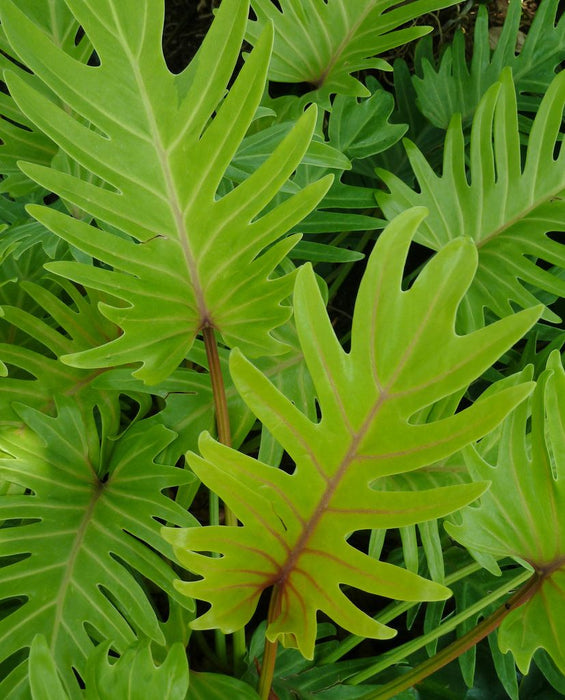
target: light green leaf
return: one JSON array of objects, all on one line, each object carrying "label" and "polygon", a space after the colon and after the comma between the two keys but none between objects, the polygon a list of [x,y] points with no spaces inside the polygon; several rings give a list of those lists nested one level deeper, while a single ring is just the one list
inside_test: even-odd
[{"label": "light green leaf", "polygon": [[68,700],[69,696],[65,690],[62,682],[58,674],[57,668],[50,651],[44,634],[38,634],[34,638],[31,646],[29,660],[29,677],[32,700]]},{"label": "light green leaf", "polygon": [[[506,617],[499,629],[499,644],[503,652],[511,650],[522,673],[527,673],[534,653],[540,647],[546,649],[561,672],[565,674],[565,655],[561,622],[565,615],[565,550],[561,536],[565,523],[565,375],[559,353],[554,351],[549,360],[546,372],[540,377],[529,408],[527,401],[518,407],[504,424],[495,467],[485,461],[479,448],[468,447],[466,453],[475,478],[492,480],[492,487],[482,498],[479,506],[466,509],[461,513],[462,523],[446,525],[450,534],[472,551],[477,551],[495,559],[509,556],[534,570],[536,579],[533,597]],[[531,413],[531,430],[527,429]]]},{"label": "light green leaf", "polygon": [[[447,132],[442,176],[437,176],[420,151],[407,140],[406,148],[421,191],[412,190],[397,177],[382,170],[377,171],[391,192],[377,192],[377,199],[387,217],[391,218],[409,206],[423,205],[429,208],[430,216],[421,228],[416,241],[436,251],[458,236],[467,235],[475,241],[479,252],[479,268],[465,302],[462,328],[482,326],[484,306],[501,317],[513,312],[513,303],[525,309],[538,301],[529,288],[537,288],[562,297],[565,293],[565,280],[535,264],[537,259],[561,267],[565,266],[565,246],[547,236],[550,231],[565,232],[565,148],[557,145],[565,102],[565,71],[555,78],[543,100],[532,127],[525,162],[523,166],[516,111],[516,99],[511,73],[507,69],[498,83],[491,87],[481,101],[474,118],[471,138],[469,174],[467,176],[465,143],[459,117],[455,117]],[[543,317],[554,322],[559,318],[547,309]]]},{"label": "light green leaf", "polygon": [[[458,484],[469,483],[471,479],[461,454],[457,453],[446,459],[415,471],[388,476],[377,480],[372,487],[384,491],[418,491]],[[420,553],[418,549],[418,532],[426,559],[428,571],[432,580],[443,583],[444,574],[443,548],[439,528],[440,524],[436,519],[402,527],[400,531],[405,567],[418,574],[421,564]],[[375,545],[378,538],[384,544],[385,531],[378,531],[373,533],[373,540]]]},{"label": "light green leaf", "polygon": [[[181,644],[174,644],[168,652],[165,661],[156,667],[147,641],[128,647],[122,656],[111,664],[107,662],[110,643],[100,644],[91,652],[87,662],[86,679],[85,700],[113,700],[118,697],[133,700],[144,700],[148,698],[158,698],[162,700],[185,700],[189,683],[187,658],[185,650]],[[69,696],[60,681],[54,661],[44,636],[36,635],[32,644],[30,656],[30,680],[32,700],[69,700]]]},{"label": "light green leaf", "polygon": [[110,643],[100,644],[91,654],[87,663],[85,700],[114,700],[118,698],[132,700],[185,700],[189,684],[189,673],[186,652],[181,644],[174,644],[170,649],[165,660],[157,667],[147,641],[130,646],[115,663],[109,663],[108,654]]},{"label": "light green leaf", "polygon": [[[234,512],[244,527],[211,527],[163,531],[182,564],[203,577],[202,581],[178,584],[179,590],[212,603],[210,609],[192,625],[196,629],[217,627],[229,633],[250,620],[262,590],[274,586],[277,604],[266,636],[297,648],[311,659],[316,633],[316,610],[322,610],[344,628],[362,636],[387,638],[395,632],[372,619],[351,603],[339,586],[347,585],[378,595],[405,600],[439,600],[450,595],[447,589],[397,567],[373,559],[346,543],[351,532],[364,529],[398,527],[439,517],[474,499],[485,484],[466,484],[415,492],[380,492],[370,486],[380,477],[415,470],[446,457],[491,430],[531,389],[531,383],[505,389],[446,419],[423,424],[410,420],[418,411],[468,385],[535,322],[541,308],[527,310],[467,336],[455,335],[454,320],[458,305],[472,279],[476,265],[476,250],[469,239],[458,239],[447,246],[429,263],[408,292],[401,289],[405,258],[411,240],[425,212],[416,208],[397,218],[379,238],[360,288],[354,315],[350,354],[341,348],[326,313],[314,275],[308,267],[299,272],[295,296],[295,316],[300,340],[323,418],[316,423],[302,413],[237,351],[232,352],[231,369],[235,384],[249,406],[297,464],[291,475],[231,450],[205,435],[200,440],[201,455],[187,456],[194,471]],[[217,559],[198,552],[220,552],[223,556]]]},{"label": "light green leaf", "polygon": [[[0,583],[0,600],[12,602],[12,611],[0,621],[1,661],[30,647],[36,634],[44,634],[68,693],[75,699],[80,694],[72,668],[83,676],[87,656],[101,638],[112,640],[113,647],[120,653],[141,634],[163,644],[164,640],[156,614],[139,579],[146,578],[174,599],[190,608],[192,602],[175,592],[172,583],[175,575],[166,560],[173,553],[159,536],[159,521],[194,526],[194,518],[163,494],[164,490],[192,480],[190,472],[154,461],[174,436],[162,426],[145,427],[141,421],[117,440],[102,442],[84,421],[70,399],[59,399],[57,417],[49,417],[22,404],[17,409],[28,430],[0,433],[0,478],[23,488],[26,494],[0,496],[0,520],[11,526],[0,529],[2,560]],[[22,681],[20,664],[0,682],[0,697],[6,697]]]},{"label": "light green leaf", "polygon": [[33,21],[29,20],[10,0],[2,0],[2,22],[8,38],[20,56],[41,80],[81,118],[74,118],[14,73],[6,78],[15,101],[31,120],[82,166],[107,183],[103,188],[67,173],[33,164],[21,165],[27,175],[85,212],[125,233],[127,237],[104,231],[45,207],[29,207],[34,216],[65,240],[113,269],[68,262],[55,262],[48,268],[79,283],[114,295],[120,303],[102,305],[102,312],[122,329],[124,334],[109,343],[68,357],[64,360],[85,369],[140,362],[136,375],[151,384],[168,377],[185,356],[203,326],[217,328],[227,345],[237,345],[250,355],[275,354],[285,349],[270,333],[288,319],[292,310],[280,302],[292,292],[292,276],[269,278],[275,267],[299,239],[283,235],[315,207],[331,183],[331,178],[316,182],[261,216],[300,162],[310,143],[316,117],[315,107],[309,109],[263,165],[235,189],[217,200],[215,194],[256,112],[263,91],[273,35],[268,27],[225,98],[226,88],[238,56],[247,18],[247,0],[225,0],[194,61],[179,75],[173,75],[166,66],[161,47],[163,0],[140,0],[134,5],[116,0],[68,0],[67,4],[90,38],[102,65],[82,66],[57,48]]},{"label": "light green leaf", "polygon": [[[0,380],[0,427],[22,428],[22,422],[14,403],[23,403],[45,413],[53,414],[58,396],[70,396],[84,420],[91,423],[92,429],[96,430],[92,417],[92,410],[95,406],[101,415],[104,436],[118,433],[120,421],[120,392],[126,393],[139,400],[142,395],[128,391],[126,384],[115,384],[108,389],[99,389],[93,384],[102,372],[65,366],[57,359],[63,354],[90,347],[97,342],[103,342],[118,335],[118,329],[98,312],[97,305],[99,294],[83,295],[70,283],[65,280],[54,281],[47,279],[50,289],[30,281],[21,281],[18,288],[19,295],[34,314],[14,306],[3,305],[3,340],[0,344],[0,360],[10,367],[7,376]],[[21,336],[21,342],[15,343],[13,338]],[[66,294],[67,304],[59,297]]]},{"label": "light green leaf", "polygon": [[399,28],[426,13],[454,4],[451,0],[416,0],[407,4],[397,0],[280,0],[280,10],[269,0],[250,0],[257,20],[249,21],[246,39],[255,46],[263,28],[273,21],[275,29],[275,41],[269,77],[272,81],[311,84],[314,89],[307,99],[320,103],[326,109],[330,109],[329,96],[334,93],[368,98],[370,92],[351,74],[357,71],[371,69],[388,69],[388,63],[375,56],[427,34],[431,27],[415,26]]}]

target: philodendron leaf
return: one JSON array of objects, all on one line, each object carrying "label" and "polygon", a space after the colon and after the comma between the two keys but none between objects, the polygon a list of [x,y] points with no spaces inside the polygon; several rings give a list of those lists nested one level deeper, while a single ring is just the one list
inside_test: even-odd
[{"label": "philodendron leaf", "polygon": [[118,439],[102,445],[95,431],[90,430],[69,398],[59,400],[57,417],[51,417],[20,404],[18,411],[29,430],[0,433],[0,478],[25,489],[25,494],[0,496],[0,541],[1,551],[0,600],[9,602],[12,610],[0,620],[0,661],[18,654],[22,660],[0,683],[0,697],[7,697],[22,680],[23,653],[38,633],[44,634],[68,693],[74,698],[80,697],[73,668],[83,677],[87,656],[101,638],[112,640],[112,647],[120,653],[142,635],[161,643],[165,643],[158,619],[140,579],[144,577],[174,599],[190,608],[192,603],[173,588],[174,572],[166,560],[172,556],[171,548],[159,536],[159,520],[189,527],[197,522],[162,491],[192,481],[189,471],[157,463],[155,458],[175,436],[166,427],[154,425],[147,429],[141,421]]},{"label": "philodendron leaf", "polygon": [[[470,239],[457,239],[435,256],[408,291],[401,291],[403,271],[409,244],[426,212],[416,208],[397,218],[378,239],[360,288],[354,315],[350,354],[342,349],[334,333],[311,268],[299,271],[295,294],[295,313],[299,337],[323,417],[316,423],[289,402],[239,351],[232,351],[231,368],[235,384],[249,406],[297,464],[291,475],[231,450],[204,434],[199,442],[202,456],[188,455],[189,463],[201,480],[227,503],[244,527],[207,527],[196,529],[165,529],[164,535],[174,546],[176,555],[187,568],[203,576],[201,581],[178,584],[179,590],[212,603],[210,609],[192,625],[197,629],[217,627],[226,632],[240,628],[251,618],[262,590],[275,586],[276,604],[266,636],[297,648],[307,657],[312,658],[316,629],[316,611],[321,610],[346,629],[362,636],[384,638],[395,635],[393,630],[373,620],[349,601],[340,586],[352,586],[377,595],[404,600],[438,600],[449,596],[447,588],[389,564],[377,561],[346,543],[347,538],[356,530],[397,527],[439,517],[478,497],[485,484],[465,484],[419,491],[381,492],[370,487],[377,478],[418,469],[448,456],[493,428],[532,388],[531,383],[508,388],[446,419],[423,424],[410,421],[416,412],[468,385],[537,320],[541,307],[524,311],[467,336],[456,336],[453,325],[457,308],[472,279],[476,266],[476,250]],[[204,552],[220,552],[221,558],[208,557]]]},{"label": "philodendron leaf", "polygon": [[377,55],[427,34],[430,28],[421,25],[399,28],[426,13],[454,4],[451,0],[416,0],[407,4],[397,0],[280,0],[280,10],[269,0],[250,0],[257,19],[249,22],[247,38],[254,46],[264,27],[273,22],[275,29],[275,41],[272,61],[269,70],[269,77],[272,81],[311,84],[314,89],[308,99],[318,101],[325,108],[330,109],[329,96],[334,93],[364,97],[368,97],[371,93],[351,74],[357,71],[375,68],[387,68],[388,64]]},{"label": "philodendron leaf", "polygon": [[400,140],[409,128],[407,124],[393,124],[388,121],[394,109],[394,99],[390,93],[378,87],[376,80],[367,79],[367,83],[371,90],[371,96],[364,100],[359,101],[356,97],[349,97],[338,95],[334,100],[328,126],[331,145],[343,152],[350,159],[369,157],[387,150]]},{"label": "philodendron leaf", "polygon": [[186,652],[180,643],[174,644],[170,649],[164,661],[157,667],[154,661],[149,643],[145,641],[133,645],[127,649],[117,661],[110,663],[108,657],[109,643],[99,645],[92,653],[87,662],[85,700],[113,700],[120,698],[131,700],[147,700],[155,698],[161,700],[185,700],[189,684],[189,673]]},{"label": "philodendron leaf", "polygon": [[[459,115],[453,118],[446,137],[442,175],[438,177],[415,145],[407,140],[406,149],[419,184],[419,191],[413,190],[395,176],[383,170],[377,171],[391,192],[379,192],[376,197],[387,217],[391,218],[409,206],[422,205],[429,207],[430,215],[420,230],[416,241],[437,251],[452,239],[464,234],[473,238],[479,250],[479,268],[465,301],[462,328],[482,326],[485,306],[501,317],[513,312],[513,304],[525,308],[538,302],[530,288],[545,290],[558,296],[565,295],[565,280],[536,264],[537,258],[559,267],[565,266],[565,246],[547,236],[548,232],[565,231],[565,149],[559,142],[565,98],[565,72],[560,73],[552,82],[542,102],[531,129],[525,161],[523,166],[516,108],[516,97],[511,74],[507,69],[499,82],[492,86],[482,99],[474,117],[471,138],[469,175],[467,171],[465,143]],[[545,311],[545,318],[559,320],[551,311]]]},{"label": "philodendron leaf", "polygon": [[536,112],[539,106],[540,96],[544,94],[555,75],[556,67],[565,59],[565,14],[556,21],[560,0],[542,0],[520,50],[516,52],[523,7],[521,0],[510,0],[505,21],[495,48],[491,56],[488,10],[486,5],[480,3],[475,23],[473,41],[473,54],[469,65],[466,59],[468,37],[461,31],[457,32],[451,45],[448,45],[437,64],[434,59],[432,46],[428,44],[429,54],[423,58],[420,72],[422,76],[414,75],[413,82],[418,98],[418,104],[424,115],[437,126],[446,130],[453,114],[460,113],[464,124],[469,121],[482,96],[490,86],[496,82],[505,67],[511,67],[518,95],[518,111]]},{"label": "philodendron leaf", "polygon": [[269,279],[275,267],[300,237],[283,235],[315,207],[331,183],[331,177],[315,182],[261,216],[300,162],[310,143],[316,116],[314,107],[310,108],[262,166],[227,195],[216,199],[217,189],[250,124],[262,97],[273,35],[268,27],[226,97],[226,89],[239,53],[248,13],[248,0],[224,0],[194,61],[179,75],[171,74],[162,55],[163,0],[139,0],[134,7],[119,0],[68,0],[69,7],[92,42],[101,63],[97,66],[83,66],[58,49],[33,21],[27,18],[11,0],[3,0],[1,7],[4,30],[21,59],[80,119],[74,118],[14,73],[5,77],[20,109],[73,159],[108,184],[101,188],[68,173],[30,163],[22,166],[26,174],[92,216],[115,227],[119,232],[104,231],[44,207],[29,207],[34,216],[61,237],[113,269],[68,262],[53,262],[48,268],[79,283],[115,295],[121,303],[102,305],[102,312],[122,329],[124,334],[109,343],[65,358],[71,365],[90,368],[141,362],[136,374],[148,383],[158,383],[179,365],[202,327],[215,327],[229,346],[237,345],[250,355],[275,354],[285,349],[270,333],[288,319],[292,309],[279,303],[292,292],[292,274]]},{"label": "philodendron leaf", "polygon": [[[509,556],[533,568],[537,581],[534,595],[505,619],[499,630],[499,643],[503,652],[512,651],[520,671],[527,673],[533,655],[538,648],[545,648],[560,669],[565,674],[565,654],[561,620],[565,619],[565,546],[560,535],[565,525],[565,376],[559,352],[555,351],[549,359],[547,369],[539,380],[531,402],[531,411],[525,401],[505,422],[498,450],[497,466],[493,467],[483,459],[479,448],[467,447],[468,463],[476,478],[492,480],[491,489],[481,499],[480,506],[466,509],[462,513],[462,523],[446,525],[450,534],[470,549],[488,555],[496,572],[494,560]],[[531,430],[527,429],[531,413]]]},{"label": "philodendron leaf", "polygon": [[[186,651],[180,643],[174,644],[169,650],[165,660],[159,666],[155,665],[148,641],[143,641],[128,647],[120,658],[110,663],[108,659],[109,643],[101,643],[93,650],[88,659],[86,667],[84,700],[113,700],[117,698],[127,698],[131,700],[144,700],[148,698],[158,698],[162,700],[185,700],[189,683],[189,675]],[[32,700],[69,700],[69,696],[60,680],[54,660],[44,635],[37,635],[33,641],[30,653],[29,669]]]},{"label": "philodendron leaf", "polygon": [[[92,428],[96,429],[91,410],[96,407],[102,422],[104,436],[119,432],[120,416],[120,393],[136,396],[135,392],[129,392],[126,382],[101,389],[95,386],[95,381],[104,371],[74,368],[63,365],[57,358],[66,353],[90,347],[93,343],[115,338],[120,330],[101,315],[97,308],[98,294],[81,294],[69,281],[57,279],[55,283],[47,279],[53,290],[66,295],[69,300],[66,304],[52,291],[31,281],[19,282],[19,296],[27,301],[36,303],[35,315],[11,305],[2,306],[3,320],[8,325],[0,343],[0,360],[9,366],[8,377],[0,379],[0,427],[21,428],[22,420],[13,404],[22,403],[46,413],[54,413],[57,396],[70,396],[86,422],[91,422]],[[27,344],[13,342],[16,329],[28,340]]]}]

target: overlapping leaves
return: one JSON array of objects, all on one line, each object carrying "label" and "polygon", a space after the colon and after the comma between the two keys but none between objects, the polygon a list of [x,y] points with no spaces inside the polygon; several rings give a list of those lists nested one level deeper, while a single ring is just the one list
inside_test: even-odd
[{"label": "overlapping leaves", "polygon": [[[291,475],[231,450],[205,435],[200,440],[201,457],[189,456],[190,465],[205,484],[220,495],[244,525],[239,528],[216,527],[164,531],[183,565],[203,576],[201,581],[178,584],[181,591],[211,603],[211,608],[192,625],[197,628],[217,627],[229,632],[248,622],[263,590],[274,585],[276,606],[267,635],[312,657],[316,628],[316,610],[322,610],[346,629],[363,636],[388,637],[395,633],[366,615],[347,598],[340,586],[349,585],[376,594],[406,600],[441,599],[448,595],[447,589],[397,567],[374,560],[345,541],[356,530],[400,526],[436,518],[475,498],[485,485],[471,484],[419,491],[379,492],[370,485],[380,477],[414,470],[444,458],[490,430],[532,389],[530,384],[508,388],[449,418],[422,424],[410,420],[416,412],[468,385],[531,326],[541,309],[527,310],[467,336],[456,336],[453,326],[457,307],[471,281],[477,261],[473,242],[462,238],[449,244],[430,262],[409,291],[401,291],[404,263],[410,241],[424,214],[417,208],[396,219],[379,238],[358,294],[353,323],[351,353],[345,353],[336,338],[311,271],[306,268],[299,273],[295,295],[295,311],[300,342],[315,386],[322,417],[318,424],[305,416],[238,352],[232,353],[231,368],[234,381],[248,405],[297,463]],[[222,553],[221,559],[204,555],[210,551]]]},{"label": "overlapping leaves", "polygon": [[565,521],[565,375],[559,353],[555,351],[550,358],[547,369],[538,381],[530,407],[525,401],[505,423],[496,456],[485,459],[481,447],[467,449],[468,464],[475,478],[492,480],[491,488],[482,498],[479,506],[463,510],[461,523],[447,526],[450,534],[470,549],[487,556],[494,571],[498,570],[496,559],[511,557],[531,567],[537,580],[534,595],[521,607],[511,613],[503,622],[499,631],[499,644],[504,652],[511,650],[521,671],[527,673],[534,652],[540,647],[546,649],[560,670],[565,674],[565,655],[560,621],[565,616],[565,549],[562,539]]},{"label": "overlapping leaves", "polygon": [[[118,697],[133,700],[141,700],[145,698],[163,698],[167,700],[185,700],[189,683],[188,666],[185,652],[181,644],[173,645],[162,663],[156,666],[147,641],[130,646],[117,661],[110,664],[108,658],[109,644],[99,644],[91,653],[87,662],[85,700],[112,700]],[[39,634],[33,641],[30,654],[30,683],[33,700],[69,700],[69,696],[61,682],[55,664],[44,636]]]},{"label": "overlapping leaves", "polygon": [[[565,267],[565,246],[549,237],[548,233],[565,231],[565,150],[559,140],[565,101],[565,73],[560,73],[552,82],[542,102],[532,127],[524,165],[522,161],[516,109],[516,98],[510,70],[504,72],[501,81],[489,89],[477,109],[472,128],[469,173],[466,164],[466,152],[460,118],[455,116],[447,132],[442,176],[438,176],[413,144],[406,140],[406,149],[418,181],[419,191],[413,190],[395,176],[383,170],[378,171],[391,193],[379,192],[376,197],[389,219],[408,206],[424,205],[430,209],[430,216],[421,228],[417,241],[435,250],[461,235],[471,236],[479,251],[479,267],[471,288],[465,300],[463,328],[482,325],[484,306],[502,317],[513,311],[513,304],[527,308],[538,301],[530,289],[540,289],[558,296],[565,294],[565,282],[558,276],[536,264],[538,259],[560,267]],[[546,319],[558,320],[554,313],[545,311]]]},{"label": "overlapping leaves", "polygon": [[435,66],[431,44],[427,45],[428,52],[419,58],[422,64],[421,75],[414,76],[413,80],[418,98],[418,104],[424,115],[437,126],[446,130],[453,114],[461,113],[464,125],[469,121],[482,96],[490,86],[496,82],[505,67],[511,67],[518,95],[518,107],[520,111],[536,112],[541,99],[555,75],[556,67],[565,59],[565,14],[556,22],[559,0],[544,0],[540,3],[532,24],[518,53],[516,49],[523,4],[518,0],[511,0],[502,31],[493,52],[491,53],[487,9],[485,5],[480,5],[475,23],[472,58],[468,65],[466,58],[465,35],[460,31]]},{"label": "overlapping leaves", "polygon": [[[8,365],[9,370],[0,383],[0,427],[21,427],[21,421],[13,402],[23,403],[47,413],[54,413],[56,397],[61,396],[72,398],[74,405],[84,420],[92,422],[92,411],[95,406],[102,421],[104,435],[117,433],[120,422],[120,392],[129,393],[139,400],[142,395],[128,391],[128,384],[113,383],[110,390],[98,389],[93,383],[102,371],[73,368],[61,364],[58,359],[61,355],[90,347],[94,344],[117,337],[118,329],[100,314],[97,308],[97,294],[83,295],[68,281],[42,280],[50,283],[52,290],[31,281],[21,281],[18,288],[24,308],[8,305],[2,307],[3,322],[0,327],[5,330],[0,347],[0,361]],[[66,303],[59,297],[66,294]]]},{"label": "overlapping leaves", "polygon": [[[29,193],[38,186],[24,175],[17,166],[17,161],[24,159],[48,165],[58,151],[56,145],[23,114],[9,94],[0,90],[0,112],[2,116],[0,120],[0,168],[4,177],[0,183],[0,192],[7,192],[14,197]],[[47,0],[43,3],[32,0],[19,0],[18,7],[29,17],[64,51],[78,61],[87,62],[92,50],[86,37],[78,35],[79,25],[63,0]],[[37,87],[39,81],[19,64],[1,26],[0,27],[0,68],[18,72],[23,79]]]},{"label": "overlapping leaves", "polygon": [[[111,640],[116,651],[122,651],[141,634],[163,644],[165,640],[155,612],[139,579],[141,574],[173,598],[188,606],[192,604],[173,589],[174,572],[162,557],[173,554],[159,536],[159,520],[188,526],[196,522],[189,514],[162,493],[165,489],[189,482],[193,477],[186,471],[157,463],[155,458],[175,436],[161,425],[145,428],[141,422],[116,441],[100,441],[92,425],[82,420],[71,399],[59,399],[57,416],[51,417],[23,405],[16,408],[29,430],[0,433],[0,478],[23,488],[25,493],[0,497],[0,543],[2,552],[0,594],[4,609],[0,625],[1,660],[28,648],[37,632],[44,635],[71,697],[77,697],[79,691],[72,669],[83,675],[85,660],[100,638]],[[26,664],[24,659],[0,684],[0,696],[5,697],[26,685]]]},{"label": "overlapping leaves", "polygon": [[184,358],[198,332],[207,325],[218,329],[227,345],[238,345],[250,355],[274,354],[284,348],[269,333],[288,318],[291,310],[280,303],[292,290],[292,276],[269,278],[275,267],[297,240],[297,236],[282,238],[288,230],[312,210],[329,186],[332,178],[314,183],[263,216],[259,216],[298,165],[307,148],[314,128],[315,108],[310,109],[262,166],[239,186],[218,200],[215,193],[254,116],[263,92],[272,39],[268,28],[226,96],[225,92],[239,52],[248,12],[247,0],[227,0],[223,4],[195,59],[180,75],[173,75],[166,66],[161,49],[163,1],[145,0],[132,4],[111,1],[69,0],[68,5],[91,41],[100,60],[100,66],[81,65],[58,48],[12,1],[2,3],[2,20],[7,37],[20,58],[78,117],[71,115],[14,73],[6,76],[12,95],[24,113],[72,158],[106,184],[98,186],[62,170],[27,163],[24,172],[83,211],[117,229],[107,232],[44,207],[29,208],[33,215],[61,237],[113,269],[68,262],[53,263],[52,269],[65,277],[119,297],[119,305],[103,305],[103,313],[124,331],[114,342],[66,358],[77,367],[102,367],[133,362],[142,364],[137,375],[152,384],[166,378]]},{"label": "overlapping leaves", "polygon": [[311,84],[315,89],[309,97],[326,108],[330,107],[329,98],[332,93],[367,97],[370,93],[351,73],[372,68],[386,68],[389,64],[375,56],[427,34],[429,27],[415,26],[399,28],[426,13],[454,4],[449,0],[417,0],[405,4],[398,0],[281,0],[279,9],[269,0],[252,0],[251,4],[257,18],[249,23],[247,38],[254,45],[263,29],[271,20],[275,27],[275,42],[269,77],[273,81]]}]

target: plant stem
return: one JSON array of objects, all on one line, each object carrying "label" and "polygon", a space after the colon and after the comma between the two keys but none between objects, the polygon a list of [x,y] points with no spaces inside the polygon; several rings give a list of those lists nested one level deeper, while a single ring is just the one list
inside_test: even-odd
[{"label": "plant stem", "polygon": [[231,434],[227,401],[223,377],[215,333],[212,327],[206,326],[202,330],[214,401],[216,425],[217,425],[218,440],[227,446],[231,446]]},{"label": "plant stem", "polygon": [[470,607],[460,614],[453,617],[434,631],[415,640],[419,644],[409,643],[398,648],[386,661],[385,665],[376,664],[353,677],[349,682],[356,685],[391,665],[402,660],[419,648],[457,627],[463,620],[477,613],[492,601],[507,593],[518,585],[524,584],[515,594],[474,628],[432,657],[409,672],[395,679],[375,691],[363,696],[363,700],[387,700],[394,697],[404,690],[410,688],[452,661],[476,644],[497,628],[508,614],[529,600],[538,589],[541,578],[530,571],[523,571],[522,573]]},{"label": "plant stem", "polygon": [[[335,278],[332,282],[328,294],[329,300],[333,299],[356,263],[352,262],[350,263],[346,263],[337,268],[338,272]],[[372,230],[364,233],[357,245],[352,247],[352,249],[360,252],[364,249],[368,242],[372,237],[374,233]],[[334,240],[333,245],[337,244]]]},{"label": "plant stem", "polygon": [[[258,687],[258,692],[261,700],[269,700],[274,674],[278,641],[272,642],[265,638],[265,645]],[[280,589],[275,585],[271,592],[267,621],[267,627],[274,618],[278,615],[280,608]]]},{"label": "plant stem", "polygon": [[[215,332],[212,327],[206,326],[202,330],[213,396],[218,439],[222,443],[231,447],[232,443],[227,399]],[[243,667],[243,661],[246,651],[245,630],[241,629],[233,633],[233,648],[234,670],[235,674],[239,675]],[[234,513],[224,503],[224,519],[227,526],[238,527],[238,522]],[[219,656],[225,655],[225,636],[220,640],[220,633],[216,632],[216,648]],[[219,500],[215,494],[210,494],[211,502],[211,510],[219,510]]]}]

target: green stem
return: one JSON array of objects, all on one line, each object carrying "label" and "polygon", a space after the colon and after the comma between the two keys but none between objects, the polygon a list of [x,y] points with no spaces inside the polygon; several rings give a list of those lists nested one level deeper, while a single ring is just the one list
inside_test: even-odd
[{"label": "green stem", "polygon": [[390,666],[401,661],[430,642],[452,631],[466,619],[478,614],[481,610],[513,589],[526,582],[516,593],[493,613],[474,628],[428,660],[424,662],[408,673],[383,686],[378,690],[363,696],[363,700],[386,700],[394,697],[399,693],[432,674],[475,645],[500,625],[503,619],[512,611],[527,601],[539,587],[539,577],[526,570],[459,614],[452,617],[433,631],[399,647],[382,661],[375,664],[349,679],[348,683],[356,685],[379,673]]},{"label": "green stem", "polygon": [[[319,659],[318,665],[325,664],[335,663],[367,638],[354,635],[350,635],[345,639],[331,652]],[[419,603],[411,601],[399,603],[395,601],[382,610],[380,614],[375,617],[375,620],[383,624],[387,624]],[[474,573],[482,568],[480,564],[473,562],[450,574],[445,579],[445,585],[448,587],[454,583]]]},{"label": "green stem", "polygon": [[[208,364],[214,402],[218,440],[222,443],[231,447],[232,443],[227,399],[215,333],[213,327],[205,326],[202,331]],[[243,661],[246,651],[245,631],[243,628],[233,633],[233,646],[234,672],[239,676],[243,669]],[[226,526],[238,527],[238,522],[234,513],[224,503],[224,513]],[[221,635],[223,643],[220,639],[220,633],[216,631],[216,647],[218,655],[222,658],[222,648],[225,659],[225,637]],[[219,510],[219,500],[215,494],[210,494],[210,511]]]},{"label": "green stem", "polygon": [[[331,284],[328,295],[329,299],[333,299],[356,263],[352,262],[350,263],[346,263],[339,267],[337,275]],[[374,232],[365,232],[356,246],[353,246],[353,250],[360,252],[364,249],[368,242],[372,237]]]},{"label": "green stem", "polygon": [[[269,700],[274,674],[277,650],[278,642],[276,641],[272,642],[265,638],[265,645],[258,687],[258,694],[262,700]],[[280,589],[275,585],[271,592],[267,621],[267,628],[280,612]]]},{"label": "green stem", "polygon": [[211,648],[204,635],[201,631],[194,631],[191,636],[191,641],[193,638],[209,665],[214,667],[223,669],[227,672],[229,672],[228,666],[225,660],[222,660]]}]

